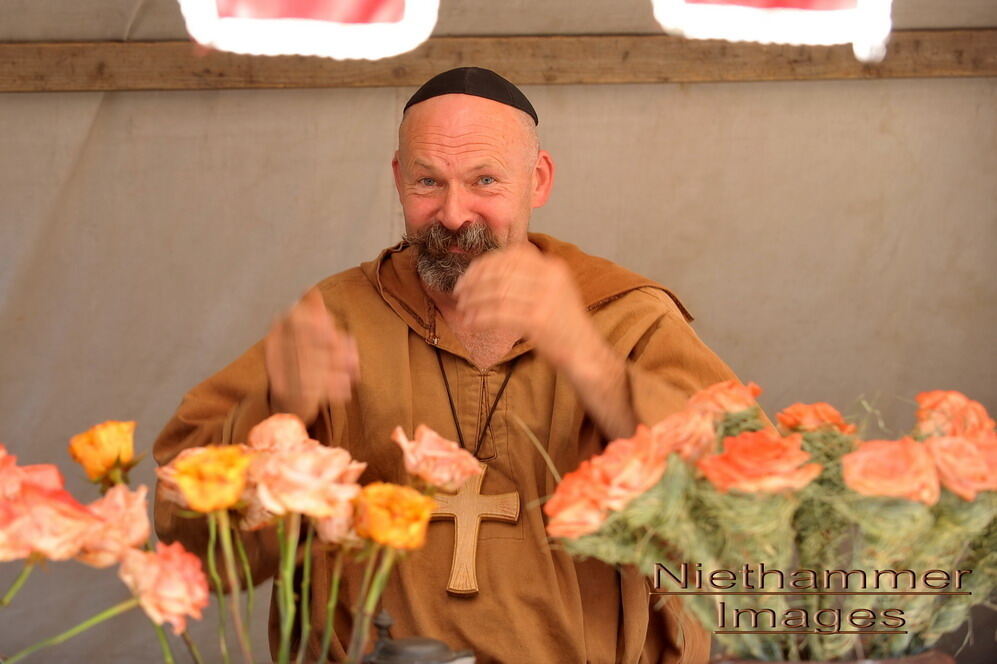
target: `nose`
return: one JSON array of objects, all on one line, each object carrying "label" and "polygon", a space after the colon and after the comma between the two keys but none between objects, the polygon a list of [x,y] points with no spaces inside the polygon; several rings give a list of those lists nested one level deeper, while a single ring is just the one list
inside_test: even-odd
[{"label": "nose", "polygon": [[470,209],[470,204],[469,194],[459,186],[451,186],[446,188],[439,214],[439,222],[452,231],[456,231],[468,222],[473,221],[473,214]]}]

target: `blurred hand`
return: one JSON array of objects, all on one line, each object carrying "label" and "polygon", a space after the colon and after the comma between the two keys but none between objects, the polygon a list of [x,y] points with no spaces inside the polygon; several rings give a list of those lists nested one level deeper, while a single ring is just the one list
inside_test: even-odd
[{"label": "blurred hand", "polygon": [[350,335],[337,329],[333,317],[326,308],[322,296],[316,288],[311,288],[286,315],[275,323],[264,340],[265,364],[269,379],[271,405],[276,412],[286,412],[298,415],[307,425],[313,422],[321,405],[325,402],[336,404],[350,400],[352,384],[359,379],[359,363],[356,342]]},{"label": "blurred hand", "polygon": [[535,344],[537,352],[556,367],[565,369],[591,355],[593,344],[600,344],[599,338],[585,310],[579,290],[567,265],[563,260],[545,256],[530,245],[488,253],[473,261],[454,289],[458,311],[464,323],[473,329],[512,333]]}]

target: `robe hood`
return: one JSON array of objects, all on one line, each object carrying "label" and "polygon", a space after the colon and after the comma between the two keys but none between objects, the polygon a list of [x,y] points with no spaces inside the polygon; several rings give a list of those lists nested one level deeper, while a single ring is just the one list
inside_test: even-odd
[{"label": "robe hood", "polygon": [[[422,287],[416,269],[416,250],[406,242],[402,242],[385,250],[374,260],[361,264],[361,270],[390,308],[417,333],[434,345],[440,344],[437,326],[437,309]],[[558,257],[567,263],[579,288],[583,302],[588,311],[594,311],[630,291],[641,288],[653,288],[665,292],[677,305],[688,323],[693,318],[674,293],[658,283],[624,268],[608,260],[587,254],[574,245],[541,233],[528,233],[529,241],[545,255]]]}]

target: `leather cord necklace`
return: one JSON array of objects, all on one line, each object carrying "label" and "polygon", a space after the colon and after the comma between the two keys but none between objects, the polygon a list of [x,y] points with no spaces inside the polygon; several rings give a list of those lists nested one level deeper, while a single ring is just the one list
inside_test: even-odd
[{"label": "leather cord necklace", "polygon": [[[509,369],[488,412],[475,444],[472,454],[481,460],[478,455],[487,433],[490,422],[508,384],[520,356],[516,356],[510,363]],[[452,415],[457,433],[460,446],[468,450],[462,431],[452,392],[443,363],[442,353],[439,348],[435,347],[438,363],[446,389]]]}]

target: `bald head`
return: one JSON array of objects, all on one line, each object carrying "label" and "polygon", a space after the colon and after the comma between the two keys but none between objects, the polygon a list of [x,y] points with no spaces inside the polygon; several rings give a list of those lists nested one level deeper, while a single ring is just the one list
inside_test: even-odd
[{"label": "bald head", "polygon": [[499,102],[477,96],[462,94],[446,94],[423,101],[408,108],[404,113],[399,127],[398,140],[399,158],[404,161],[415,144],[425,145],[436,140],[453,146],[463,142],[475,144],[475,133],[484,142],[495,148],[503,148],[522,159],[519,165],[530,170],[535,165],[540,148],[536,124],[531,116],[520,110]]}]

